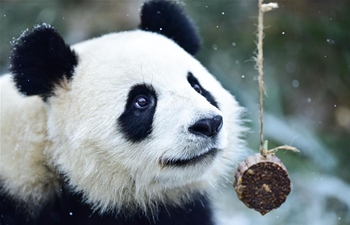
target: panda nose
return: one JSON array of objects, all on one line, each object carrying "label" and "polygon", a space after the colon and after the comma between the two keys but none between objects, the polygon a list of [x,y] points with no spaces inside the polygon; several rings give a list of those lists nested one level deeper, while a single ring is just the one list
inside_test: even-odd
[{"label": "panda nose", "polygon": [[203,135],[209,137],[213,136],[218,133],[221,129],[223,125],[223,121],[221,116],[215,116],[212,118],[207,118],[199,120],[189,127],[189,131],[194,134],[198,135],[203,136]]}]

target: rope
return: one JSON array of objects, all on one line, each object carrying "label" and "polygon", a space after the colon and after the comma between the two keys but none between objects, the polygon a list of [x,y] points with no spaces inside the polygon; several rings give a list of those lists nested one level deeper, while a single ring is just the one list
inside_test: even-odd
[{"label": "rope", "polygon": [[258,51],[257,60],[259,76],[258,78],[259,88],[259,112],[260,132],[260,152],[265,158],[266,156],[264,149],[263,128],[263,93],[264,89],[263,74],[263,15],[264,13],[262,9],[262,4],[263,0],[259,0],[259,6],[258,27]]},{"label": "rope", "polygon": [[297,152],[299,152],[299,150],[291,146],[286,145],[280,146],[270,150],[267,150],[268,141],[264,141],[263,130],[263,93],[266,93],[263,80],[263,31],[264,27],[263,22],[263,17],[264,13],[274,9],[278,8],[278,3],[269,3],[263,4],[263,0],[259,0],[258,5],[259,10],[258,21],[258,27],[257,40],[258,38],[257,49],[258,51],[256,61],[259,74],[258,78],[259,88],[259,111],[260,133],[260,153],[264,158],[269,154],[274,154],[274,152],[281,149],[290,150]]}]

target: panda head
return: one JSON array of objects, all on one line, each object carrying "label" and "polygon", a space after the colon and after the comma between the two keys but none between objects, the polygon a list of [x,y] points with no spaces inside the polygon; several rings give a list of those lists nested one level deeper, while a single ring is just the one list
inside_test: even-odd
[{"label": "panda head", "polygon": [[149,210],[160,204],[180,204],[189,199],[192,194],[204,192],[217,184],[221,179],[233,177],[232,168],[242,152],[242,142],[240,138],[244,129],[240,124],[242,109],[236,101],[193,56],[198,50],[200,40],[193,25],[180,8],[174,3],[158,0],[146,2],[141,9],[141,26],[136,30],[109,34],[68,47],[55,29],[47,25],[36,26],[32,31],[25,32],[18,40],[11,55],[11,68],[16,86],[20,92],[28,96],[37,95],[42,98],[47,110],[47,144],[45,154],[49,162],[64,179],[74,192],[82,193],[86,201],[99,211],[139,208]]}]

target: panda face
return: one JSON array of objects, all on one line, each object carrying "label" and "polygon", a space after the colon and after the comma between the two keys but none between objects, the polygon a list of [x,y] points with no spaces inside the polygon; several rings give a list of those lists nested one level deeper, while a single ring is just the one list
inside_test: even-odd
[{"label": "panda face", "polygon": [[53,152],[48,152],[54,163],[78,191],[83,191],[91,202],[99,202],[103,208],[120,203],[121,196],[116,196],[117,190],[127,190],[137,199],[164,200],[196,190],[203,190],[209,186],[213,186],[235,161],[240,143],[238,138],[241,128],[237,122],[242,110],[234,99],[207,71],[199,62],[172,41],[160,35],[142,31],[133,31],[108,35],[79,44],[73,47],[79,58],[79,63],[75,70],[72,81],[63,84],[55,91],[55,95],[49,99],[49,135],[54,143]]}]

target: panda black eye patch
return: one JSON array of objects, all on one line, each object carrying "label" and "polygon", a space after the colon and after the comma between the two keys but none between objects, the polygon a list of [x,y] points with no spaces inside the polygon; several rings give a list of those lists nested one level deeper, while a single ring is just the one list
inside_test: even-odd
[{"label": "panda black eye patch", "polygon": [[194,76],[191,72],[188,72],[188,74],[187,79],[192,88],[197,92],[207,99],[207,101],[217,108],[219,109],[218,105],[215,99],[211,94],[211,93],[203,88],[199,83],[199,82]]},{"label": "panda black eye patch", "polygon": [[132,142],[139,142],[143,140],[151,134],[152,130],[153,119],[157,103],[157,97],[156,93],[154,89],[151,85],[143,84],[139,84],[132,87],[129,92],[126,102],[124,111],[118,119],[117,123],[120,130],[124,135],[126,139]]}]

